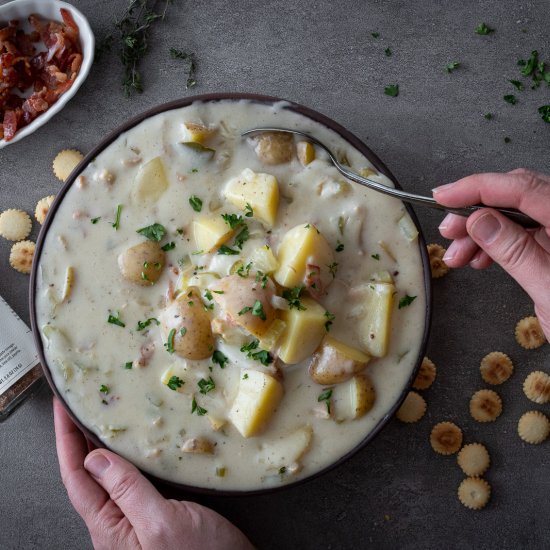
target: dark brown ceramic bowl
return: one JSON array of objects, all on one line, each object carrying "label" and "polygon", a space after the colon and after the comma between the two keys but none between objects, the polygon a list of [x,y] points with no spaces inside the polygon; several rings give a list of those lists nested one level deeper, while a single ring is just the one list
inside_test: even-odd
[{"label": "dark brown ceramic bowl", "polygon": [[[184,107],[196,101],[207,102],[214,102],[222,100],[247,100],[269,105],[282,100],[274,97],[250,94],[228,93],[218,93],[185,98],[157,106],[133,118],[109,134],[87,155],[73,172],[57,196],[39,235],[33,263],[30,288],[30,315],[32,328],[37,349],[45,375],[52,390],[63,405],[74,422],[90,441],[99,448],[107,446],[78,420],[66,403],[54,383],[49,366],[46,360],[37,322],[35,297],[37,278],[37,271],[45,238],[55,214],[67,191],[71,186],[80,172],[99,154],[122,134],[148,118],[163,112]],[[395,404],[368,435],[353,449],[332,464],[306,478],[282,486],[257,490],[235,491],[209,489],[174,483],[148,475],[154,482],[160,482],[181,490],[213,495],[229,496],[242,495],[265,494],[293,487],[315,478],[340,465],[370,442],[389,421],[404,399],[417,373],[424,356],[430,329],[432,304],[430,266],[426,250],[426,246],[418,220],[413,210],[409,205],[405,205],[419,232],[418,243],[423,265],[426,300],[426,307],[423,319],[424,329],[422,341],[415,367]],[[382,161],[359,139],[339,124],[316,111],[292,102],[288,102],[287,109],[307,117],[333,130],[359,151],[374,165],[377,170],[391,179],[396,187],[400,187],[396,179]]]}]

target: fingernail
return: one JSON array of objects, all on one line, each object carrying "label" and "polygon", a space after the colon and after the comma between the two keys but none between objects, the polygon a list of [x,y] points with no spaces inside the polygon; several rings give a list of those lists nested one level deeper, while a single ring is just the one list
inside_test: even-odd
[{"label": "fingernail", "polygon": [[449,189],[453,186],[454,186],[456,182],[452,182],[452,183],[445,184],[432,189],[432,193],[434,194],[441,191]]},{"label": "fingernail", "polygon": [[448,226],[445,220],[438,226],[439,231],[445,231],[448,227]]},{"label": "fingernail", "polygon": [[106,469],[110,466],[110,462],[103,454],[99,453],[95,453],[90,455],[85,459],[84,466],[89,473],[96,478],[100,478],[103,474]]},{"label": "fingernail", "polygon": [[499,220],[490,213],[486,213],[475,221],[470,230],[471,235],[476,239],[486,244],[491,244],[497,236],[501,228]]},{"label": "fingernail", "polygon": [[449,247],[445,253],[443,257],[443,261],[445,262],[449,261],[453,259],[455,255],[457,246],[458,246],[454,241]]}]

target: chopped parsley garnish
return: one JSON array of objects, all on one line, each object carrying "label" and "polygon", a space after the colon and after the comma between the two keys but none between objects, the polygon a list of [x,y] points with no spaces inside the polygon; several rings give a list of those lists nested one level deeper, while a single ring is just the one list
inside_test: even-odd
[{"label": "chopped parsley garnish", "polygon": [[226,292],[219,290],[214,290],[213,292],[217,294],[223,294]]},{"label": "chopped parsley garnish", "polygon": [[380,34],[377,32],[372,32],[371,35],[374,38],[379,38]]},{"label": "chopped parsley garnish", "polygon": [[344,250],[344,244],[342,242],[338,241],[337,240],[337,245],[335,249],[336,252],[340,252]]},{"label": "chopped parsley garnish", "polygon": [[331,408],[330,401],[332,396],[333,390],[332,388],[328,388],[323,391],[318,397],[318,402],[322,402],[325,401],[327,409],[328,414],[332,413],[331,412]]},{"label": "chopped parsley garnish", "polygon": [[148,239],[152,241],[159,242],[163,238],[166,233],[166,229],[162,225],[158,223],[153,224],[142,228],[137,230],[137,233],[142,235]]},{"label": "chopped parsley garnish", "polygon": [[261,286],[264,290],[265,289],[268,283],[268,276],[261,271],[256,272],[255,281],[257,282],[261,282]]},{"label": "chopped parsley garnish", "polygon": [[331,325],[332,325],[335,318],[335,315],[331,313],[327,310],[324,315],[327,319],[327,321],[325,323],[325,328],[327,332],[330,330]]},{"label": "chopped parsley garnish", "polygon": [[301,303],[299,299],[302,291],[304,287],[302,286],[298,286],[291,289],[285,289],[282,294],[283,298],[285,298],[289,303],[289,309],[295,308],[299,310],[307,310]]},{"label": "chopped parsley garnish", "polygon": [[517,99],[514,94],[509,94],[504,96],[503,97],[504,101],[511,104],[511,105],[515,105],[517,103]]},{"label": "chopped parsley garnish", "polygon": [[487,35],[495,31],[494,30],[494,29],[489,27],[486,23],[482,22],[482,23],[478,25],[475,29],[475,33],[482,35]]},{"label": "chopped parsley garnish", "polygon": [[384,51],[386,56],[389,57],[392,55],[392,51],[388,46]]},{"label": "chopped parsley garnish", "polygon": [[196,85],[196,60],[194,52],[188,53],[178,49],[170,48],[170,57],[173,59],[180,59],[188,62],[187,75],[186,84],[186,88],[188,89]]},{"label": "chopped parsley garnish", "polygon": [[249,231],[247,224],[246,226],[245,224],[243,228],[235,238],[234,244],[240,249],[242,250],[243,244],[250,238]]},{"label": "chopped parsley garnish", "polygon": [[284,466],[283,466],[279,468],[279,475],[281,475],[281,476],[285,474],[287,470],[288,469]]},{"label": "chopped parsley garnish", "polygon": [[106,395],[109,394],[110,390],[109,387],[103,384],[102,384],[99,389],[100,392]]},{"label": "chopped parsley garnish", "polygon": [[216,386],[214,381],[213,381],[212,377],[209,377],[208,380],[202,379],[198,381],[198,384],[200,391],[201,394],[206,394],[211,391],[215,389]]},{"label": "chopped parsley garnish", "polygon": [[191,412],[193,414],[195,411],[198,416],[204,416],[208,411],[198,405],[194,397],[193,396]]},{"label": "chopped parsley garnish", "polygon": [[255,316],[259,316],[262,321],[266,321],[266,315],[263,309],[263,306],[260,300],[256,300],[252,308],[252,314]]},{"label": "chopped parsley garnish", "polygon": [[[189,172],[194,173],[198,173],[199,170],[196,168],[194,168]],[[202,200],[201,202],[201,207],[202,205]]]},{"label": "chopped parsley garnish", "polygon": [[204,297],[210,301],[214,300],[213,299],[213,296],[210,290],[207,289],[204,293]]},{"label": "chopped parsley garnish", "polygon": [[225,354],[218,350],[214,350],[212,357],[212,362],[219,365],[222,369],[225,368],[225,367],[228,362],[228,358]]},{"label": "chopped parsley garnish", "polygon": [[157,326],[161,324],[160,323],[156,318],[148,318],[147,320],[143,321],[138,321],[136,330],[140,331],[150,326],[151,323],[155,323]]},{"label": "chopped parsley garnish", "polygon": [[169,380],[166,385],[172,390],[175,391],[179,388],[183,386],[185,382],[181,379],[178,377],[174,375]]},{"label": "chopped parsley garnish", "polygon": [[187,332],[187,328],[183,327],[182,327],[179,332],[180,332],[181,337],[184,337],[185,336]]},{"label": "chopped parsley garnish", "polygon": [[460,63],[458,62],[451,62],[446,65],[446,69],[448,73],[450,73],[460,66]]},{"label": "chopped parsley garnish", "polygon": [[397,97],[399,94],[399,85],[397,84],[393,84],[385,87],[384,90],[385,95],[387,95],[391,97]]},{"label": "chopped parsley garnish", "polygon": [[490,120],[493,118],[493,114],[491,113],[486,113],[484,116],[485,119]]},{"label": "chopped parsley garnish", "polygon": [[252,262],[249,262],[246,266],[243,264],[239,267],[236,273],[240,276],[243,277],[248,277],[250,270],[252,266]]},{"label": "chopped parsley garnish", "polygon": [[538,51],[533,50],[530,57],[527,61],[522,63],[523,67],[524,67],[521,71],[522,75],[529,76],[533,74],[536,70],[538,66]]},{"label": "chopped parsley garnish", "polygon": [[408,306],[415,300],[417,296],[412,296],[406,295],[399,300],[398,309],[400,309]]},{"label": "chopped parsley garnish", "polygon": [[173,354],[175,350],[174,347],[174,341],[176,333],[176,329],[171,329],[169,333],[167,341],[164,345],[164,346],[168,352],[168,353]]},{"label": "chopped parsley garnish", "polygon": [[372,258],[379,261],[380,260],[380,256],[377,252],[377,254],[372,254],[371,257]]},{"label": "chopped parsley garnish", "polygon": [[329,270],[329,271],[333,277],[334,278],[335,278],[339,264],[336,262],[334,262],[328,265],[327,266]]},{"label": "chopped parsley garnish", "polygon": [[129,370],[133,368],[133,362],[131,361],[124,363],[124,369]]},{"label": "chopped parsley garnish", "polygon": [[247,374],[246,372],[243,376],[243,380],[245,380],[249,378],[248,372]]},{"label": "chopped parsley garnish", "polygon": [[107,322],[124,328],[125,327],[125,323],[121,321],[119,312],[118,311],[116,316],[109,314]]},{"label": "chopped parsley garnish", "polygon": [[242,216],[239,216],[235,214],[221,214],[221,215],[224,220],[229,226],[232,230],[239,226],[243,223],[243,219]]},{"label": "chopped parsley garnish", "polygon": [[101,218],[102,217],[95,217],[97,218],[93,218],[90,220],[92,224],[97,224],[98,222]]},{"label": "chopped parsley garnish", "polygon": [[118,230],[120,226],[120,220],[122,208],[122,206],[120,203],[117,207],[115,219],[115,221],[112,225],[113,228],[115,228],[115,230]]},{"label": "chopped parsley garnish", "polygon": [[239,317],[241,315],[243,315],[251,311],[252,309],[252,307],[250,306],[246,306],[242,308],[238,313]]},{"label": "chopped parsley garnish", "polygon": [[240,251],[231,248],[225,245],[221,245],[219,249],[218,250],[218,254],[221,255],[238,255]]},{"label": "chopped parsley garnish", "polygon": [[248,217],[253,217],[253,209],[251,205],[247,202],[245,206],[245,216]]},{"label": "chopped parsley garnish", "polygon": [[510,83],[514,86],[520,91],[521,91],[525,88],[524,87],[523,83],[517,80],[509,80]]},{"label": "chopped parsley garnish", "polygon": [[176,246],[175,242],[171,241],[172,242],[167,243],[161,247],[162,250],[166,252],[167,251],[173,250]]},{"label": "chopped parsley garnish", "polygon": [[259,342],[256,338],[247,344],[243,345],[240,349],[241,352],[246,353],[246,357],[259,361],[262,365],[267,366],[272,363],[273,360],[270,354],[266,350],[254,351],[258,348]]},{"label": "chopped parsley garnish", "polygon": [[203,204],[202,200],[198,197],[196,195],[192,195],[189,199],[189,203],[193,209],[193,210],[197,212],[201,212]]},{"label": "chopped parsley garnish", "polygon": [[538,108],[538,111],[541,116],[542,120],[548,123],[550,123],[550,105],[545,105]]}]

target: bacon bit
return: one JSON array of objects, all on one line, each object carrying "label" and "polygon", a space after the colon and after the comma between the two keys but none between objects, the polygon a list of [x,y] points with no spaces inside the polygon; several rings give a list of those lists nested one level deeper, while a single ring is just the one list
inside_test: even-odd
[{"label": "bacon bit", "polygon": [[323,290],[323,285],[321,280],[320,271],[320,267],[316,265],[312,264],[307,264],[306,266],[305,287],[306,289],[312,297],[318,299],[322,296]]},{"label": "bacon bit", "polygon": [[[28,19],[34,31],[29,34],[18,28],[18,21],[11,21],[8,26],[0,29],[0,122],[0,137],[7,141],[13,139],[17,130],[29,124],[56,102],[59,97],[68,90],[74,81],[82,64],[82,55],[78,28],[69,10],[60,9],[63,22],[43,20],[37,14],[31,14]],[[38,52],[33,44],[41,39],[48,51]],[[33,92],[26,99],[14,92],[15,88],[22,92],[29,89]]]}]

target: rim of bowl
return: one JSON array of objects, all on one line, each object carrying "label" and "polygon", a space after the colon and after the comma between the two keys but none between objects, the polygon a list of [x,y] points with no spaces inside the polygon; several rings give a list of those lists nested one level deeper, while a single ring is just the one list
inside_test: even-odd
[{"label": "rim of bowl", "polygon": [[[188,106],[196,102],[214,102],[228,100],[245,100],[266,105],[282,102],[287,104],[285,108],[315,121],[334,131],[366,157],[376,168],[390,178],[396,187],[401,188],[396,179],[390,171],[374,152],[353,134],[338,123],[319,112],[292,101],[265,95],[242,93],[214,93],[187,97],[158,105],[133,117],[111,132],[105,137],[88,153],[74,170],[57,195],[38,237],[32,268],[29,290],[30,317],[34,340],[45,376],[54,394],[58,398],[73,421],[88,439],[99,448],[111,449],[78,419],[66,402],[54,382],[44,354],[44,350],[36,317],[36,303],[35,296],[38,266],[45,238],[57,210],[67,192],[83,169],[100,153],[122,134],[146,119],[164,112]],[[174,482],[140,470],[148,478],[154,482],[183,491],[205,495],[229,497],[263,495],[297,487],[318,478],[343,464],[372,441],[392,417],[407,395],[419,369],[426,350],[431,324],[432,303],[431,280],[431,271],[424,237],[417,217],[411,206],[404,203],[407,210],[419,232],[418,243],[423,267],[424,281],[424,289],[426,298],[423,335],[416,363],[408,380],[395,403],[362,440],[344,455],[334,462],[306,477],[279,486],[248,490],[213,489]]]},{"label": "rim of bowl", "polygon": [[13,0],[0,7],[0,19],[4,12],[10,12],[10,10],[25,11],[27,17],[32,13],[37,13],[43,17],[50,17],[44,14],[54,8],[58,13],[61,8],[66,9],[71,12],[78,26],[83,58],[81,67],[75,80],[69,89],[43,113],[35,118],[31,123],[17,130],[13,138],[7,142],[0,138],[0,150],[15,143],[31,134],[47,123],[50,119],[60,112],[75,95],[88,76],[93,63],[95,51],[95,37],[88,21],[81,11],[71,4],[61,0]]}]

